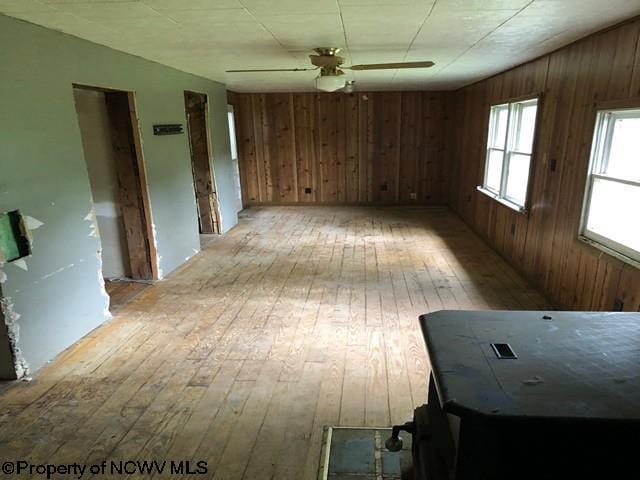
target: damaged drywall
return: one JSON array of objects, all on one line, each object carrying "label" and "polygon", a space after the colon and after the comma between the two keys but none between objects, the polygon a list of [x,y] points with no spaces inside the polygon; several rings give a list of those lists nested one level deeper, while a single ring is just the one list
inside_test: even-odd
[{"label": "damaged drywall", "polygon": [[18,326],[17,348],[33,372],[110,317],[100,258],[101,243],[91,208],[91,193],[73,94],[73,84],[90,85],[134,92],[142,142],[159,271],[163,276],[180,266],[199,246],[197,211],[194,207],[191,165],[187,135],[153,136],[153,125],[157,123],[185,123],[184,90],[209,94],[214,169],[225,232],[235,224],[235,212],[229,214],[226,205],[233,206],[234,198],[233,184],[226,170],[232,171],[226,116],[226,91],[223,85],[45,28],[0,15],[0,43],[13,45],[11,49],[0,49],[1,80],[0,101],[3,111],[0,120],[3,142],[0,158],[0,211],[20,210],[25,216],[25,225],[33,236],[33,253],[24,261],[4,266],[2,290],[5,298],[10,299],[3,307],[11,310],[12,326]]},{"label": "damaged drywall", "polygon": [[4,323],[5,330],[7,337],[9,349],[13,363],[15,378],[22,378],[29,375],[29,367],[19,347],[19,326],[18,321],[21,315],[15,311],[11,297],[2,297],[0,300],[0,310],[3,312],[1,316]]},{"label": "damaged drywall", "polygon": [[89,236],[100,239],[98,228],[96,214],[95,209],[92,205],[87,215],[83,219],[86,221],[90,222],[90,227]]},{"label": "damaged drywall", "polygon": [[28,216],[23,216],[23,223],[25,226],[28,237],[29,239],[30,237],[30,233],[31,231],[39,228],[45,224],[39,220],[27,215]]},{"label": "damaged drywall", "polygon": [[[156,267],[157,275],[159,280],[164,278],[164,273],[162,269],[161,265],[162,256],[156,253]],[[157,232],[155,223],[152,223],[152,232],[154,248],[157,253],[158,251]]]},{"label": "damaged drywall", "polygon": [[[96,251],[96,256],[98,264],[97,272],[98,278],[98,282],[101,296],[103,301],[102,308],[103,315],[105,319],[110,319],[112,316],[109,310],[110,298],[106,290],[104,279],[102,264],[102,246]],[[85,221],[89,222],[89,236],[100,240],[97,216],[95,207],[92,205],[91,209],[84,218]]]},{"label": "damaged drywall", "polygon": [[15,333],[9,334],[9,329],[5,321],[4,306],[2,292],[2,285],[6,280],[6,274],[1,269],[1,262],[0,264],[0,380],[9,380],[17,378],[16,373],[16,362],[15,362],[13,350],[15,342],[11,340],[15,338]]},{"label": "damaged drywall", "polygon": [[[8,276],[5,270],[10,264],[0,257],[0,379],[24,378],[30,373],[28,364],[19,347],[19,337],[20,329],[18,321],[21,315],[16,311],[11,296],[4,296],[2,286],[8,281]],[[20,221],[20,231],[29,243],[29,251],[33,251],[34,246],[33,231],[43,226],[44,222],[28,215],[22,215]],[[9,262],[12,266],[17,267],[24,271],[28,271],[26,260],[22,258]]]},{"label": "damaged drywall", "polygon": [[19,259],[12,262],[13,265],[25,271],[28,271],[28,267],[25,259]]}]

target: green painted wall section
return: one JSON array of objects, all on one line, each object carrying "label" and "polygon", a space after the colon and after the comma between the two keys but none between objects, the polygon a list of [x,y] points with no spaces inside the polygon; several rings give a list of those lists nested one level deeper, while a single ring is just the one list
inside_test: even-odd
[{"label": "green painted wall section", "polygon": [[9,261],[20,257],[20,251],[15,230],[11,221],[10,213],[0,213],[0,261]]},{"label": "green painted wall section", "polygon": [[213,148],[213,161],[222,213],[222,226],[225,231],[236,224],[232,171],[226,114],[226,91],[224,85],[41,27],[0,15],[0,83],[0,211],[20,210],[23,215],[32,217],[32,254],[23,265],[12,263],[1,266],[5,308],[11,317],[10,334],[17,334],[20,353],[33,371],[108,318],[106,299],[100,278],[99,238],[92,236],[91,196],[72,91],[72,83],[135,91],[160,267],[165,276],[199,250],[197,218],[187,135],[152,136],[152,125],[158,123],[186,123],[183,90],[191,90],[208,94],[210,101],[210,120]]}]

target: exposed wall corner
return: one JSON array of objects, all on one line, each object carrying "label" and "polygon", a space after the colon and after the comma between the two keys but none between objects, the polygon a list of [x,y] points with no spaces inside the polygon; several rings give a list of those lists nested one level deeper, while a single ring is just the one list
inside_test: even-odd
[{"label": "exposed wall corner", "polygon": [[[21,379],[29,376],[30,372],[28,364],[24,358],[18,346],[19,336],[19,328],[18,321],[20,317],[19,313],[15,312],[13,303],[11,297],[4,297],[0,288],[0,342],[4,342],[0,347],[0,356],[2,356],[2,365],[0,365],[0,379],[6,380]],[[7,363],[13,362],[13,373]],[[0,271],[1,277],[6,279],[4,272]]]}]

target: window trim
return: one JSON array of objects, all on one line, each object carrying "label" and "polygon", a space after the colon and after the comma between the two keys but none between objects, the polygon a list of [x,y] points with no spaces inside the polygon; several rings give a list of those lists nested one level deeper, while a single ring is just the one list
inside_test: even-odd
[{"label": "window trim", "polygon": [[[594,180],[599,179],[640,187],[640,182],[603,174],[604,168],[609,160],[608,156],[611,146],[611,131],[615,122],[610,121],[611,117],[624,118],[630,116],[624,115],[624,111],[640,110],[640,102],[637,98],[630,102],[605,102],[595,104],[593,131],[591,138],[591,145],[580,219],[578,235],[579,240],[603,252],[637,268],[640,268],[640,252],[588,229],[587,226]],[[605,135],[604,142],[600,139]],[[603,125],[606,120],[607,124]]]},{"label": "window trim", "polygon": [[[530,94],[506,98],[489,103],[487,108],[488,126],[484,144],[484,164],[483,177],[479,186],[477,186],[477,190],[495,200],[499,203],[508,207],[524,215],[528,215],[531,193],[532,189],[530,188],[533,183],[535,174],[535,166],[537,162],[537,155],[538,135],[542,121],[543,103],[543,96],[541,92]],[[488,166],[488,153],[490,149],[497,150],[501,150],[489,146],[489,131],[492,127],[491,122],[491,110],[495,107],[502,105],[509,105],[515,103],[525,103],[533,100],[537,100],[536,120],[535,120],[531,152],[527,153],[514,150],[510,152],[508,148],[512,136],[509,130],[509,124],[511,120],[511,108],[508,109],[507,128],[503,161],[500,190],[505,192],[507,179],[504,173],[509,163],[511,153],[527,155],[530,157],[527,188],[523,205],[512,201],[508,197],[500,195],[485,185],[486,174]]]},{"label": "window trim", "polygon": [[478,191],[501,204],[519,213],[524,214],[528,213],[526,209],[518,204],[511,202],[507,198],[503,197],[499,197],[496,193],[481,186],[477,186],[477,191]]}]

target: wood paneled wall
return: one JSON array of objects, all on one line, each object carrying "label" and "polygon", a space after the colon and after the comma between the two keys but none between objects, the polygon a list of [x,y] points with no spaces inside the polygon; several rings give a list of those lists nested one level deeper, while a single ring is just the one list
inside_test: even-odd
[{"label": "wood paneled wall", "polygon": [[230,94],[230,101],[234,104],[240,171],[244,205],[260,204],[319,203],[330,204],[369,203],[390,204],[413,203],[428,204],[447,203],[447,156],[445,138],[446,124],[445,106],[447,94],[440,92],[388,92],[360,93],[326,93]]},{"label": "wood paneled wall", "polygon": [[[581,310],[612,310],[620,306],[627,311],[640,311],[640,270],[579,241],[578,232],[597,104],[601,102],[633,99],[640,106],[640,20],[636,19],[593,35],[546,56],[455,92],[451,105],[455,128],[450,131],[449,143],[454,146],[449,203],[477,232],[543,290],[558,307]],[[530,183],[530,210],[528,215],[517,213],[475,190],[482,181],[485,153],[489,104],[505,99],[541,92],[542,100],[533,176]],[[639,205],[627,205],[630,221],[640,221]]]},{"label": "wood paneled wall", "polygon": [[[597,106],[609,101],[629,100],[640,106],[640,19],[635,19],[595,34],[538,59],[454,92],[386,92],[346,94],[289,93],[275,94],[231,94],[235,109],[244,204],[280,203],[447,203],[500,253],[543,291],[560,309],[640,311],[640,270],[578,240],[578,230]],[[477,191],[483,177],[489,107],[492,103],[534,94],[541,96],[534,165],[529,188],[529,212],[519,214]],[[637,206],[629,206],[630,221],[638,221]]]}]

